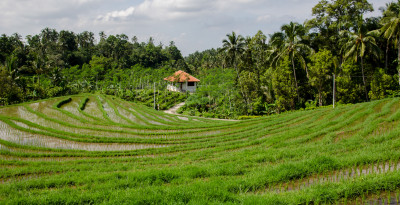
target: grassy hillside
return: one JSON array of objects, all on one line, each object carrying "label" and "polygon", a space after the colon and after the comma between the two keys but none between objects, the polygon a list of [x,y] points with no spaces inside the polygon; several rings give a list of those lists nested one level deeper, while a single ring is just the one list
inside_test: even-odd
[{"label": "grassy hillside", "polygon": [[[188,95],[187,93],[175,92],[171,92],[165,89],[164,91],[159,91],[159,90],[155,92],[155,98],[156,108],[159,110],[167,110],[174,106],[175,105],[185,101]],[[151,108],[155,107],[154,106],[154,93],[153,89],[142,89],[140,90],[136,90],[130,91],[130,90],[124,93],[119,94],[115,93],[107,93],[106,91],[106,94],[111,94],[116,96],[120,96],[122,98],[126,100],[145,105]]]},{"label": "grassy hillside", "polygon": [[99,203],[112,204],[219,204],[223,203],[266,204],[298,204],[382,202],[394,202],[399,199],[400,187],[400,131],[399,127],[400,113],[399,97],[360,104],[306,111],[301,111],[243,121],[222,121],[193,117],[175,116],[152,110],[140,105],[109,96],[99,95],[76,95],[0,108],[0,203],[21,204]]}]

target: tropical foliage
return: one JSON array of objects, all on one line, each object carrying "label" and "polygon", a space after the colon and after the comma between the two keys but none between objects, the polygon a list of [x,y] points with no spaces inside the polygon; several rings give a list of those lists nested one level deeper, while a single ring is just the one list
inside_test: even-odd
[{"label": "tropical foliage", "polygon": [[[260,31],[254,36],[244,38],[232,31],[222,42],[222,47],[217,57],[212,57],[214,67],[233,68],[237,73],[234,83],[239,93],[237,103],[241,100],[245,106],[241,106],[241,112],[235,115],[260,115],[305,108],[312,104],[320,106],[332,104],[334,99],[337,103],[354,103],[380,99],[397,94],[400,88],[399,64],[400,39],[399,15],[400,1],[387,4],[386,8],[382,9],[382,16],[366,18],[362,17],[374,9],[368,1],[342,0],[321,0],[312,10],[313,18],[306,21],[302,24],[294,22],[282,25],[281,30],[267,36]],[[195,67],[194,71],[210,69],[201,63],[206,58],[196,58],[201,60],[194,62],[194,55],[189,55],[186,59],[189,67]],[[210,50],[203,53],[196,53],[196,56],[207,56]],[[399,79],[396,86],[395,78]],[[334,90],[336,95],[333,99]]]},{"label": "tropical foliage", "polygon": [[40,34],[27,36],[25,41],[17,34],[7,36],[3,34],[0,38],[1,85],[5,88],[0,93],[0,104],[10,104],[25,101],[84,92],[97,92],[116,95],[134,100],[135,93],[147,93],[151,90],[165,90],[166,84],[162,79],[177,70],[184,70],[200,79],[198,92],[187,99],[187,104],[181,111],[187,114],[228,118],[236,118],[242,115],[262,115],[306,108],[311,104],[321,106],[332,104],[334,99],[337,103],[354,103],[385,98],[397,94],[400,88],[400,19],[400,1],[388,3],[382,10],[382,16],[364,18],[364,14],[372,11],[374,7],[366,0],[321,0],[312,10],[313,17],[303,23],[292,22],[282,25],[280,31],[268,35],[260,31],[253,36],[244,37],[236,32],[228,33],[221,43],[221,48],[211,49],[191,54],[184,58],[173,41],[167,46],[156,44],[152,37],[146,42],[138,42],[136,37],[130,38],[124,34],[106,36],[105,32],[99,32],[98,43],[94,34],[87,31],[77,34],[70,31],[58,31],[48,28],[43,29]]},{"label": "tropical foliage", "polygon": [[53,29],[45,28],[39,35],[28,36],[25,44],[18,34],[7,36],[3,34],[0,38],[0,52],[2,84],[17,88],[0,96],[3,100],[3,104],[7,104],[56,96],[85,92],[98,92],[118,94],[122,92],[153,88],[155,83],[157,89],[165,88],[165,83],[162,79],[168,75],[173,73],[175,68],[189,71],[180,52],[172,41],[169,46],[156,45],[151,37],[148,42],[139,43],[134,36],[131,43],[126,35],[111,35],[107,37],[102,31],[100,35],[100,41],[96,45],[94,34],[86,31],[78,34],[68,31],[57,31]]}]

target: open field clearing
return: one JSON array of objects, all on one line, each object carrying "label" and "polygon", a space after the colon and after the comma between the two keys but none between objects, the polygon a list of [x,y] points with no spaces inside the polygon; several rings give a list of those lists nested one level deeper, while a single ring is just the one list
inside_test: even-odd
[{"label": "open field clearing", "polygon": [[289,112],[282,114],[242,121],[223,121],[197,117],[172,115],[113,97],[104,95],[81,94],[0,108],[0,203],[21,204],[99,203],[110,204],[222,204],[397,204],[400,199],[400,98],[392,98],[366,103],[305,111]]}]

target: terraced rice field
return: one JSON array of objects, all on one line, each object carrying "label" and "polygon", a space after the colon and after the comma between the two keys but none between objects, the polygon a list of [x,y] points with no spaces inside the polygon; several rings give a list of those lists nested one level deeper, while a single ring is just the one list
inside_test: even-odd
[{"label": "terraced rice field", "polygon": [[222,121],[192,117],[181,117],[157,111],[113,97],[100,95],[76,95],[0,108],[0,204],[81,204],[85,203],[100,204],[242,204],[396,204],[400,198],[400,131],[399,127],[400,113],[400,98],[394,98],[360,104],[326,108],[310,111],[300,111],[243,121]]}]

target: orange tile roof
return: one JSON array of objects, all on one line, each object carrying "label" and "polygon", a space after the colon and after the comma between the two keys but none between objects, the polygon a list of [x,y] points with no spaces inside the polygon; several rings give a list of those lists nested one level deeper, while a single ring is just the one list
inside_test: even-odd
[{"label": "orange tile roof", "polygon": [[172,82],[200,82],[200,80],[181,70],[180,70],[176,72],[171,76],[164,78],[164,80]]}]

